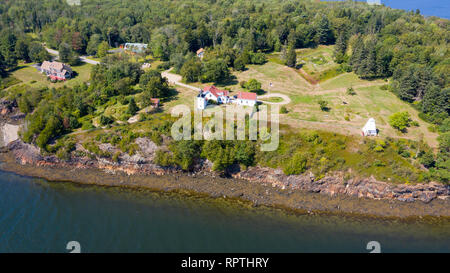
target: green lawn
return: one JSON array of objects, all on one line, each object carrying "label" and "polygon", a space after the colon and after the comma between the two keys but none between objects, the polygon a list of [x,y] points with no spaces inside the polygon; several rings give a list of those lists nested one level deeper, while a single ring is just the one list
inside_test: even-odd
[{"label": "green lawn", "polygon": [[61,87],[65,85],[71,87],[82,83],[88,81],[90,77],[90,73],[92,65],[87,63],[83,63],[77,66],[72,66],[73,71],[77,74],[75,77],[64,82],[51,83],[48,79],[47,81],[47,77],[37,70],[35,67],[31,66],[33,64],[20,64],[10,75],[14,77],[19,80],[23,83],[33,87]]},{"label": "green lawn", "polygon": [[280,97],[269,97],[271,98],[266,98],[261,100],[264,101],[276,103],[283,102],[284,100]]}]

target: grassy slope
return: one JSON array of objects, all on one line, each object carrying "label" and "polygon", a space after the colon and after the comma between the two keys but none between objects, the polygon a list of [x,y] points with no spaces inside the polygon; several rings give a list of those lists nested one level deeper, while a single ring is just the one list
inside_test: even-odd
[{"label": "grassy slope", "polygon": [[[379,128],[381,136],[398,137],[416,140],[424,139],[432,148],[437,146],[437,134],[428,130],[429,124],[419,119],[417,110],[399,99],[395,95],[388,91],[379,88],[388,83],[383,80],[368,81],[360,79],[353,73],[345,73],[316,85],[311,85],[293,69],[289,68],[274,61],[270,61],[262,66],[254,65],[249,65],[246,71],[233,73],[236,78],[235,83],[226,86],[235,91],[243,90],[237,83],[254,78],[261,82],[263,91],[270,93],[281,93],[290,96],[292,102],[287,106],[290,112],[282,117],[281,122],[299,128],[321,129],[345,134],[360,135],[361,129],[369,117],[375,117]],[[411,127],[406,134],[401,134],[388,125],[388,117],[397,111],[408,111],[414,120],[419,121],[420,127]],[[327,51],[325,46],[317,49],[306,49],[307,56],[313,56]],[[326,112],[321,111],[317,102],[322,99],[329,102],[330,111]],[[346,95],[346,89],[351,86],[356,90],[357,95],[352,96]],[[344,119],[348,115],[349,121]],[[269,87],[270,82],[273,86]]]}]

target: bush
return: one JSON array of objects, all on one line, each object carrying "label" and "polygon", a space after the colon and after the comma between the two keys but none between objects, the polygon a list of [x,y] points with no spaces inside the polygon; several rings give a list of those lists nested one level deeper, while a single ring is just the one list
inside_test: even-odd
[{"label": "bush", "polygon": [[243,87],[251,92],[256,92],[260,90],[261,88],[261,83],[255,79],[250,79],[250,80],[244,83],[243,86]]},{"label": "bush", "polygon": [[354,87],[351,87],[347,88],[347,93],[346,91],[347,95],[352,95],[350,96],[356,95],[356,93],[354,89],[352,88]]},{"label": "bush", "polygon": [[284,106],[283,105],[280,109],[280,113],[283,114],[289,113],[288,112],[288,111],[286,107]]},{"label": "bush", "polygon": [[420,157],[419,162],[427,168],[430,168],[435,166],[435,161],[434,154],[431,152],[426,152]]},{"label": "bush", "polygon": [[255,64],[260,65],[264,64],[267,60],[265,54],[260,52],[256,53],[252,53],[250,57],[250,60],[251,64]]},{"label": "bush", "polygon": [[327,111],[329,110],[328,106],[328,102],[324,100],[319,100],[318,103],[320,107],[321,110],[323,111]]},{"label": "bush", "polygon": [[100,124],[103,126],[105,126],[113,123],[114,121],[115,120],[111,117],[103,115],[101,115],[100,118]]},{"label": "bush", "polygon": [[287,175],[296,175],[304,173],[306,170],[307,160],[305,156],[301,154],[295,154],[287,163],[287,165],[283,167],[283,172]]},{"label": "bush", "polygon": [[375,160],[373,164],[373,166],[379,167],[383,167],[387,165],[383,162],[379,160]]},{"label": "bush", "polygon": [[173,161],[172,156],[168,151],[157,150],[156,153],[154,161],[155,164],[165,167],[173,165]]},{"label": "bush", "polygon": [[91,121],[85,121],[87,122],[83,122],[82,125],[82,130],[87,130],[94,129],[95,127],[92,123]]},{"label": "bush", "polygon": [[402,112],[398,112],[394,114],[389,117],[389,124],[394,128],[402,132],[406,132],[407,127],[409,127],[411,122],[410,114],[406,111]]}]

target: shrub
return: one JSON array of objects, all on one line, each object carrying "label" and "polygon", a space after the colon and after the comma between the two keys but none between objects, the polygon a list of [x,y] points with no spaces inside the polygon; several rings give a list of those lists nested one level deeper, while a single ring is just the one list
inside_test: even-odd
[{"label": "shrub", "polygon": [[373,166],[379,167],[383,167],[387,165],[383,162],[379,160],[375,160],[373,164]]},{"label": "shrub", "polygon": [[165,167],[170,166],[174,163],[173,162],[172,156],[168,151],[158,150],[157,149],[154,161],[155,164]]},{"label": "shrub", "polygon": [[347,93],[346,91],[347,95],[352,95],[350,96],[356,95],[356,93],[354,89],[352,88],[354,87],[351,87],[347,88]]},{"label": "shrub", "polygon": [[119,158],[121,154],[120,152],[117,152],[113,155],[112,160],[114,162],[119,162]]},{"label": "shrub", "polygon": [[394,128],[402,132],[405,132],[408,126],[409,128],[411,121],[410,114],[406,111],[402,112],[398,112],[394,114],[389,117],[389,124]]},{"label": "shrub", "polygon": [[284,106],[283,105],[280,109],[280,113],[283,114],[289,113],[288,112],[288,111],[286,107]]},{"label": "shrub", "polygon": [[305,156],[301,154],[297,153],[288,161],[286,166],[283,167],[283,172],[287,175],[297,175],[305,172],[306,170],[307,160]]},{"label": "shrub", "polygon": [[101,115],[100,118],[100,124],[103,126],[105,126],[113,123],[114,121],[115,120],[111,117],[103,115]]},{"label": "shrub", "polygon": [[435,166],[435,161],[434,154],[431,152],[426,152],[420,157],[419,162],[427,168],[430,168]]},{"label": "shrub", "polygon": [[251,92],[256,92],[260,90],[261,88],[261,83],[255,79],[250,79],[249,81],[244,83],[243,87]]},{"label": "shrub", "polygon": [[319,100],[318,103],[320,107],[321,110],[323,111],[327,111],[329,110],[328,106],[328,102],[324,100]]}]

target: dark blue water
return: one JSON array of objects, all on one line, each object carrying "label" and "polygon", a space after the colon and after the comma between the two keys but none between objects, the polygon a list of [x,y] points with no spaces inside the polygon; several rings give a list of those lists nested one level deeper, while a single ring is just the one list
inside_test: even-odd
[{"label": "dark blue water", "polygon": [[[419,9],[423,15],[428,16],[435,16],[443,18],[450,19],[450,0],[430,0],[426,1],[422,0],[381,0],[381,3],[392,8],[405,10],[409,11]],[[363,0],[359,0],[357,1],[368,2]],[[335,0],[327,0],[330,1],[337,1]]]},{"label": "dark blue water", "polygon": [[66,252],[66,246],[68,241],[79,241],[82,252],[367,252],[366,248],[367,242],[375,240],[381,242],[381,250],[385,252],[450,252],[450,221],[437,220],[432,222],[405,221],[354,217],[297,215],[288,214],[280,210],[265,208],[252,208],[235,201],[227,201],[202,197],[191,197],[178,194],[165,194],[127,189],[97,187],[58,182],[47,182],[43,180],[24,177],[9,173],[0,172],[0,252]]}]

